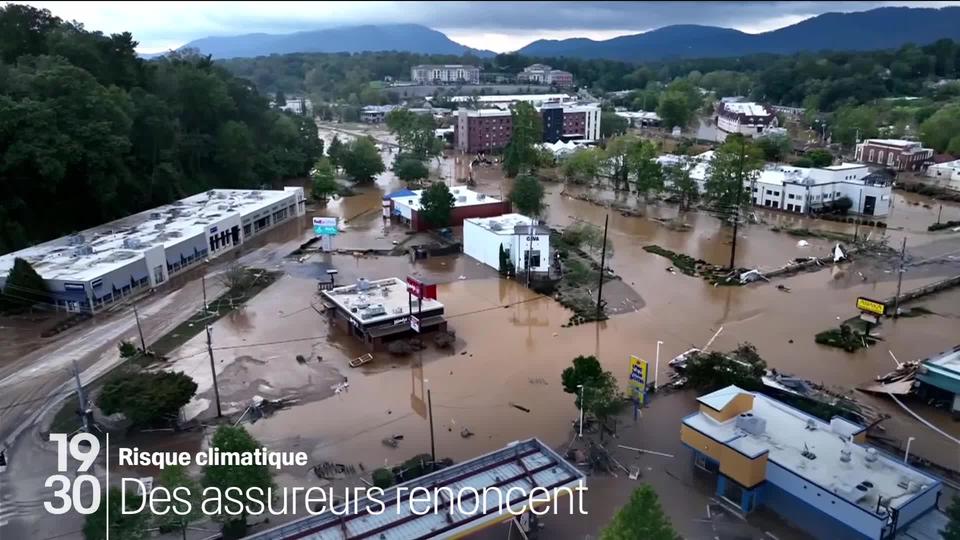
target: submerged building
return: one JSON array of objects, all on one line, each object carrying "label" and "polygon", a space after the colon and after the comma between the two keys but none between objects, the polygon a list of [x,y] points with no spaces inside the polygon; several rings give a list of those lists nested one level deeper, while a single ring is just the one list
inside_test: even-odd
[{"label": "submerged building", "polygon": [[729,386],[698,398],[700,410],[682,419],[681,440],[692,452],[694,466],[716,476],[716,494],[746,514],[763,505],[818,538],[846,538],[887,539],[937,507],[942,485],[940,481],[866,445],[866,429],[838,416],[825,422],[762,394],[750,392],[735,386]]},{"label": "submerged building", "polygon": [[[450,213],[448,226],[458,226],[463,224],[464,220],[470,218],[498,216],[511,211],[510,201],[504,201],[488,195],[471,190],[465,187],[453,187],[450,191],[454,198],[454,205]],[[423,231],[434,227],[422,215],[420,202],[423,190],[416,190],[412,191],[403,190],[391,195],[384,201],[384,211],[389,215],[417,231]]]},{"label": "submerged building", "polygon": [[[461,109],[457,110],[454,135],[454,145],[457,150],[467,153],[487,152],[501,150],[506,147],[512,137],[513,121],[510,109]],[[539,135],[540,142],[553,143],[560,141],[600,141],[601,108],[597,105],[575,105],[556,102],[550,102],[537,106],[541,117],[542,131]]]},{"label": "submerged building", "polygon": [[463,250],[465,254],[499,271],[505,270],[501,265],[501,252],[504,262],[509,261],[517,271],[524,271],[528,269],[535,274],[549,272],[551,260],[549,228],[539,225],[531,218],[515,213],[511,213],[495,217],[466,219],[463,223]]},{"label": "submerged building", "polygon": [[129,295],[157,287],[172,277],[205,261],[219,256],[279,224],[305,214],[305,201],[302,187],[287,187],[282,190],[245,190],[215,189],[64,237],[0,256],[0,287],[5,285],[6,278],[16,258],[26,259],[47,284],[51,302],[56,308],[72,312],[96,312]]}]

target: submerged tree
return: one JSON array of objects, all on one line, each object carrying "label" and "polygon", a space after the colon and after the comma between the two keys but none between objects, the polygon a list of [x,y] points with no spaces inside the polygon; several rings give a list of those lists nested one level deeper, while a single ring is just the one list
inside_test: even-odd
[{"label": "submerged tree", "polygon": [[708,168],[703,197],[712,207],[722,212],[733,212],[751,205],[751,185],[759,175],[763,163],[760,151],[741,134],[731,136],[716,150]]},{"label": "submerged tree", "polygon": [[345,146],[339,154],[338,159],[345,173],[357,182],[367,182],[372,181],[374,177],[384,172],[385,168],[382,158],[373,139],[366,137],[360,137]]},{"label": "submerged tree", "polygon": [[429,225],[433,227],[443,227],[449,224],[451,213],[455,203],[455,199],[448,187],[444,182],[435,182],[422,192],[420,199],[420,212]]},{"label": "submerged tree", "polygon": [[523,214],[531,217],[540,216],[545,208],[544,201],[544,189],[542,183],[535,177],[531,175],[524,175],[516,178],[514,185],[509,194],[509,200],[518,211]]},{"label": "submerged tree", "polygon": [[320,158],[311,172],[313,181],[311,193],[314,198],[321,201],[327,201],[329,197],[337,193],[339,188],[335,178],[335,170],[329,158]]},{"label": "submerged tree", "polygon": [[521,173],[529,173],[534,171],[538,164],[539,158],[536,145],[542,139],[542,123],[540,115],[534,107],[529,102],[518,102],[511,112],[512,122],[512,129],[511,138],[504,152],[503,165],[506,176],[514,177]]},{"label": "submerged tree", "polygon": [[[273,486],[270,469],[265,465],[230,465],[220,464],[204,467],[202,485],[219,489],[222,494],[229,488],[235,488],[246,494],[253,494],[252,488],[260,488],[259,502],[267,504],[266,495]],[[261,444],[242,427],[223,425],[218,428],[212,438],[211,447],[217,449],[222,453],[251,453],[261,448]],[[242,513],[236,516],[223,513],[211,517],[223,523],[225,531],[229,531],[234,538],[241,538],[246,530],[246,510],[249,506],[245,504]]]}]

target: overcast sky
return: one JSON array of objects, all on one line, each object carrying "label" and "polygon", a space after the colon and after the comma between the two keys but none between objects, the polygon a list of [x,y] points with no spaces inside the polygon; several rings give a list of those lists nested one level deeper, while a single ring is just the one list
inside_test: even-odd
[{"label": "overcast sky", "polygon": [[728,27],[751,33],[763,32],[792,24],[818,14],[833,11],[860,11],[888,5],[904,5],[938,7],[960,2],[859,1],[837,2],[430,2],[53,2],[26,2],[49,10],[61,18],[79,21],[89,29],[110,33],[130,31],[140,44],[140,53],[164,52],[201,37],[253,33],[286,33],[342,25],[396,23],[419,23],[444,32],[454,40],[471,47],[502,52],[515,50],[537,39],[562,39],[572,37],[607,39],[620,35],[638,33],[673,24],[701,24]]}]

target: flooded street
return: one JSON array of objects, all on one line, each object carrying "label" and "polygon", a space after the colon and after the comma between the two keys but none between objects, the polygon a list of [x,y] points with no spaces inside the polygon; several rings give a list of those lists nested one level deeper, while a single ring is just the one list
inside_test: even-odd
[{"label": "flooded street", "polygon": [[[856,314],[856,297],[886,298],[896,292],[896,272],[881,262],[824,269],[778,280],[792,291],[787,294],[764,282],[742,287],[714,287],[702,279],[666,272],[671,261],[641,249],[652,243],[721,265],[729,262],[730,230],[708,214],[689,213],[690,232],[677,232],[651,220],[610,213],[610,236],[615,247],[611,268],[643,298],[642,308],[598,324],[564,327],[571,313],[549,297],[542,297],[465,256],[438,257],[413,263],[406,257],[363,257],[352,254],[312,254],[301,263],[295,257],[270,262],[286,274],[238,312],[213,324],[214,347],[225,411],[242,411],[255,395],[267,398],[296,397],[300,403],[248,426],[253,436],[271,448],[307,450],[313,463],[329,461],[373,468],[395,464],[430,449],[425,397],[430,388],[438,456],[460,461],[534,435],[555,448],[567,444],[576,413],[573,396],[562,392],[560,373],[576,355],[594,355],[624,383],[628,374],[628,356],[635,353],[653,363],[658,339],[662,341],[659,383],[669,381],[668,359],[694,346],[701,347],[722,326],[714,350],[730,350],[742,342],[752,342],[771,368],[848,390],[894,368],[890,350],[902,361],[926,357],[955,345],[960,331],[960,290],[956,289],[917,301],[935,314],[884,321],[878,332],[885,341],[853,354],[814,344],[814,334]],[[439,283],[439,299],[457,339],[453,350],[428,349],[402,358],[381,352],[364,368],[350,369],[346,362],[364,352],[356,340],[332,329],[317,311],[316,283],[329,267],[338,269],[338,283],[415,274]],[[695,409],[690,394],[658,396],[637,425],[625,424],[623,438],[678,454],[665,468],[649,455],[642,460],[678,530],[692,538],[703,537],[701,506],[685,511],[686,485],[693,485],[686,451],[679,444],[679,418]],[[798,247],[797,238],[769,230],[774,225],[853,233],[854,226],[760,211],[764,224],[742,226],[737,246],[737,264],[769,271],[796,257],[828,255],[835,242],[809,237],[807,247]],[[401,227],[382,220],[379,204],[384,194],[403,187],[389,171],[357,195],[332,201],[312,215],[339,215],[345,224],[335,246],[346,250],[388,247],[408,236]],[[904,236],[917,259],[942,256],[960,248],[957,235],[926,233],[936,211],[898,193],[887,233],[893,246]],[[907,416],[890,400],[864,397],[864,401],[893,416],[884,435],[900,441],[914,435],[912,452],[951,468],[960,469],[960,449]],[[174,353],[174,368],[194,376],[200,387],[189,414],[211,415],[212,397],[205,338],[197,336]],[[547,184],[548,223],[559,228],[579,219],[601,225],[608,209],[561,194],[561,184]],[[904,291],[959,273],[959,262],[948,258],[944,264],[919,266],[905,275]],[[494,168],[476,170],[479,191],[496,196],[508,192],[510,183]],[[953,436],[960,436],[960,426],[943,411],[911,401],[909,406]],[[622,480],[596,478],[598,501],[622,499],[632,485]],[[590,534],[613,511],[606,507],[594,521],[570,525],[569,538]],[[678,212],[674,206],[641,206],[648,217],[674,218]],[[462,166],[447,157],[439,169],[440,177],[460,178]],[[301,470],[278,479],[279,483],[302,484]],[[398,449],[385,446],[380,440],[402,434]],[[944,206],[944,219],[957,219],[960,208]],[[466,439],[459,433],[466,427],[476,435]],[[304,226],[301,241],[312,235]],[[860,234],[881,234],[862,227]]]}]

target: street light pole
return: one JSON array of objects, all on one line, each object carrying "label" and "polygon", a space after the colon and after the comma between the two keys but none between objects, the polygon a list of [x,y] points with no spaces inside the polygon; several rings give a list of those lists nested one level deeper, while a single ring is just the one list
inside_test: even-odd
[{"label": "street light pole", "polygon": [[903,462],[906,464],[908,463],[909,454],[912,441],[916,439],[912,436],[908,438]]},{"label": "street light pole", "polygon": [[432,463],[431,470],[436,470],[436,460],[435,445],[434,430],[432,410],[432,397],[428,379],[424,379],[424,381],[427,385],[427,390],[428,414],[430,434],[431,455]]},{"label": "street light pole", "polygon": [[609,213],[605,217],[604,232],[603,236],[600,266],[600,274],[598,288],[598,294],[596,310],[596,317],[598,321],[602,319],[602,295],[605,267],[605,259]]},{"label": "street light pole", "polygon": [[660,348],[663,343],[662,341],[658,340],[656,344],[655,370],[654,377],[654,391],[656,391],[658,387],[659,360],[660,358]]},{"label": "street light pole", "polygon": [[584,410],[584,386],[585,385],[581,384],[576,386],[580,389],[579,425],[578,438],[582,438]]},{"label": "street light pole", "polygon": [[212,378],[217,410],[217,418],[223,417],[222,413],[220,397],[213,353],[211,327],[210,325],[206,325],[206,329],[207,345],[209,357]]}]

